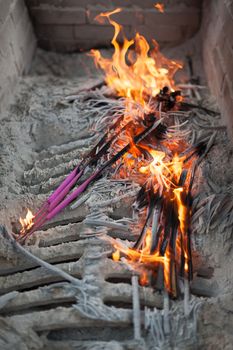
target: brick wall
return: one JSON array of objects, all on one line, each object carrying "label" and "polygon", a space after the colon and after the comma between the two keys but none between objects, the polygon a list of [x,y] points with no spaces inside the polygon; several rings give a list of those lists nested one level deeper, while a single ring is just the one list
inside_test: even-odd
[{"label": "brick wall", "polygon": [[201,0],[165,0],[161,1],[165,4],[165,13],[160,13],[154,8],[155,0],[51,0],[26,0],[34,25],[39,45],[43,48],[56,51],[67,52],[86,50],[91,48],[109,46],[113,33],[113,29],[108,23],[104,24],[99,24],[94,20],[95,16],[101,12],[119,7],[123,8],[123,12],[113,16],[119,23],[124,25],[126,35],[131,38],[137,30],[149,40],[154,38],[162,45],[168,44],[174,46],[184,41],[196,33],[200,24],[200,14]]},{"label": "brick wall", "polygon": [[203,6],[203,22],[202,26],[203,46],[203,60],[209,86],[212,92],[217,98],[224,120],[228,127],[229,135],[233,141],[233,0],[205,0]]},{"label": "brick wall", "polygon": [[23,0],[0,0],[0,112],[3,111],[12,94],[18,77],[29,68],[36,42],[31,23],[29,17],[27,9]]}]

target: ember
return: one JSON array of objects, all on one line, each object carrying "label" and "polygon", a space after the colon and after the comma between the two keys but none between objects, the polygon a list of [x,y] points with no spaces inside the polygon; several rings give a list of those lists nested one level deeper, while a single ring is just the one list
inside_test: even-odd
[{"label": "ember", "polygon": [[[179,293],[178,278],[192,280],[192,263],[190,229],[193,178],[197,167],[197,160],[205,148],[205,144],[199,144],[193,147],[189,146],[181,132],[171,125],[171,119],[168,112],[182,108],[183,98],[180,91],[175,90],[174,73],[183,66],[175,61],[166,59],[159,51],[157,44],[154,40],[154,49],[150,50],[149,45],[144,37],[137,33],[134,39],[129,41],[125,38],[122,47],[118,41],[118,36],[122,31],[122,27],[112,20],[111,16],[121,11],[119,8],[111,12],[100,14],[97,19],[102,20],[106,19],[116,28],[112,43],[115,49],[112,58],[103,58],[100,52],[96,50],[91,51],[97,66],[104,70],[106,83],[116,95],[124,98],[125,114],[117,117],[95,147],[84,157],[82,161],[47,200],[35,216],[30,215],[30,222],[23,223],[20,239],[23,241],[36,230],[66,207],[83,192],[94,181],[108,171],[113,173],[115,178],[129,177],[141,186],[135,205],[139,215],[142,228],[137,240],[132,247],[126,246],[114,241],[113,245],[116,250],[113,254],[113,259],[117,261],[124,257],[128,264],[141,274],[140,281],[143,284],[151,283],[155,288],[157,276],[163,271],[165,290],[173,297],[177,297]],[[70,193],[75,184],[82,179],[84,172],[91,168],[92,174]]]},{"label": "ember", "polygon": [[164,11],[164,4],[160,3],[156,3],[154,6],[159,12],[163,13]]}]

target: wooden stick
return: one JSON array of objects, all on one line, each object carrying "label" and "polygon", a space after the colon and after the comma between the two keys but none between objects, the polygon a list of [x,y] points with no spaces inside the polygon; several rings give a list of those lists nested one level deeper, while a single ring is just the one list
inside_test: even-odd
[{"label": "wooden stick", "polygon": [[141,339],[141,328],[140,309],[139,288],[138,283],[138,277],[137,275],[133,275],[132,278],[132,283],[133,301],[133,315],[134,333],[134,339],[137,340]]}]

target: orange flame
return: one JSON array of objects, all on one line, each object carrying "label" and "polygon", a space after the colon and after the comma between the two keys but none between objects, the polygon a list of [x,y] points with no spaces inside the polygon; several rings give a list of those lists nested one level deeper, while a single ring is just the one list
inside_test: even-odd
[{"label": "orange flame", "polygon": [[120,259],[120,250],[117,249],[116,251],[112,253],[112,257],[114,261],[119,261]]},{"label": "orange flame", "polygon": [[180,229],[182,237],[184,244],[184,250],[185,264],[184,268],[187,273],[188,269],[188,261],[187,242],[187,221],[188,211],[187,207],[183,204],[181,197],[181,194],[184,190],[184,188],[176,188],[178,189],[174,189],[174,192],[176,199],[178,207],[178,216],[180,224]]},{"label": "orange flame", "polygon": [[[118,41],[119,34],[123,34],[122,26],[110,18],[110,16],[120,12],[121,8],[118,8],[112,12],[102,13],[97,17],[98,22],[105,17],[114,28],[115,32],[111,42],[114,47],[114,55],[110,58],[104,58],[98,50],[91,50],[90,54],[94,57],[96,65],[104,71],[106,76],[105,79],[107,84],[120,96],[128,98],[137,102],[145,106],[147,100],[151,97],[155,97],[164,86],[167,86],[172,89],[174,85],[173,77],[177,69],[183,68],[181,64],[173,60],[173,61],[166,58],[158,51],[158,45],[156,41],[153,41],[155,48],[150,52],[149,45],[145,37],[137,33],[134,39],[129,40],[124,37],[123,46]],[[128,50],[134,45],[134,52]]]},{"label": "orange flame", "polygon": [[[141,173],[146,174],[151,178],[153,178],[154,183],[158,184],[161,190],[164,188],[168,189],[172,186],[173,187],[177,186],[173,183],[173,179],[177,180],[180,176],[182,169],[182,159],[175,155],[173,156],[172,161],[165,161],[166,156],[165,152],[149,149],[149,152],[153,159],[153,161],[148,165],[140,167],[139,170]],[[156,188],[157,191],[157,185]]]},{"label": "orange flame", "polygon": [[27,209],[28,211],[27,210],[26,218],[24,219],[20,217],[20,219],[19,220],[22,227],[21,231],[20,229],[20,234],[23,234],[32,227],[34,223],[33,222],[34,217],[35,217],[29,209]]},{"label": "orange flame", "polygon": [[[178,185],[184,168],[188,171],[191,161],[186,162],[179,156],[187,147],[186,141],[177,139],[172,142],[169,138],[160,141],[160,148],[156,150],[143,142],[138,145],[133,144],[134,128],[140,129],[140,124],[135,123],[134,127],[125,131],[123,136],[117,140],[113,147],[113,153],[130,142],[131,148],[118,163],[120,169],[115,176],[130,177],[139,183],[147,185],[166,199],[166,205],[176,212],[179,223],[177,229],[177,238],[174,246],[166,246],[164,255],[161,255],[159,247],[155,252],[151,253],[152,237],[152,228],[148,227],[140,249],[131,248],[118,242],[114,242],[115,251],[112,255],[114,261],[119,261],[121,253],[125,256],[127,262],[140,271],[140,284],[148,284],[148,271],[152,266],[153,274],[162,263],[164,270],[164,286],[171,294],[176,295],[176,264],[180,264],[177,254],[184,254],[185,260],[185,272],[188,268],[187,230],[189,213],[184,203],[182,193],[186,195],[186,188]],[[153,49],[151,49],[145,37],[136,32],[135,39],[128,40],[124,35],[122,26],[110,17],[122,11],[118,8],[110,12],[102,13],[95,19],[102,23],[106,19],[114,28],[114,35],[111,42],[114,48],[114,52],[111,58],[104,58],[98,50],[90,50],[97,66],[105,72],[105,80],[107,84],[117,95],[125,98],[126,110],[124,117],[124,122],[131,120],[138,120],[141,109],[143,113],[155,112],[150,101],[166,86],[171,90],[175,89],[174,76],[177,70],[182,68],[182,64],[166,58],[160,53],[158,43],[153,39]],[[160,232],[159,243],[165,242],[167,234],[163,227]],[[155,7],[159,12],[164,12],[164,5],[156,2]],[[176,99],[177,104],[183,101],[183,97],[178,95]],[[120,45],[120,39],[123,35],[123,43]],[[160,221],[165,220],[162,214]],[[178,252],[175,255],[174,249]]]},{"label": "orange flame", "polygon": [[159,12],[163,13],[164,11],[164,4],[160,3],[156,3],[154,6]]}]

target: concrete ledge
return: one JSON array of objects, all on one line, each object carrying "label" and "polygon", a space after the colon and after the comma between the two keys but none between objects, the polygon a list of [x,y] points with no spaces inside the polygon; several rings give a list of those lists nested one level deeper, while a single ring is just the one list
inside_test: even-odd
[{"label": "concrete ledge", "polygon": [[31,23],[29,17],[28,12],[23,0],[2,0],[0,3],[0,79],[1,83],[0,92],[0,113],[3,112],[13,94],[18,77],[29,69],[32,58],[36,45],[36,41]]}]

